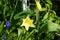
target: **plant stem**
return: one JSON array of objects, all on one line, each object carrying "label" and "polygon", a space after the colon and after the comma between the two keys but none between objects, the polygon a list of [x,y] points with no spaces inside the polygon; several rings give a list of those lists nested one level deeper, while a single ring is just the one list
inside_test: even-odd
[{"label": "plant stem", "polygon": [[14,14],[14,12],[17,6],[18,2],[18,0],[16,2],[16,4],[13,11],[12,12],[10,19],[10,23]]}]

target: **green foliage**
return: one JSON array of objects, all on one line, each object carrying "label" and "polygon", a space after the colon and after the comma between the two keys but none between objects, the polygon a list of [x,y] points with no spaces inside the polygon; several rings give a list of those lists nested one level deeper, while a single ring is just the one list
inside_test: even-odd
[{"label": "green foliage", "polygon": [[57,24],[52,22],[48,22],[48,31],[58,31],[60,29],[60,25]]},{"label": "green foliage", "polygon": [[3,29],[3,26],[4,22],[3,21],[0,25],[0,34]]},{"label": "green foliage", "polygon": [[[60,36],[60,32],[59,31],[60,31],[60,17],[59,17],[56,15],[56,12],[54,10],[52,10],[53,8],[52,8],[53,3],[52,2],[51,0],[40,0],[40,2],[42,7],[42,11],[39,11],[37,10],[34,2],[34,6],[30,5],[32,8],[29,8],[29,9],[23,11],[23,8],[22,8],[22,0],[0,0],[0,7],[1,9],[0,9],[0,40],[3,40],[3,35],[6,35],[7,36],[7,40],[54,40],[55,39],[55,35],[57,35],[59,37]],[[30,17],[30,19],[32,19],[33,20],[33,24],[35,25],[35,28],[30,27],[29,30],[27,31],[24,26],[21,26],[22,23],[24,18],[25,19],[28,16]],[[10,22],[10,26],[9,29],[6,29],[6,20],[8,20]],[[33,1],[31,0],[33,2]],[[32,3],[31,3],[32,4]],[[33,8],[33,9],[32,9]],[[59,39],[59,38],[58,39]]]}]

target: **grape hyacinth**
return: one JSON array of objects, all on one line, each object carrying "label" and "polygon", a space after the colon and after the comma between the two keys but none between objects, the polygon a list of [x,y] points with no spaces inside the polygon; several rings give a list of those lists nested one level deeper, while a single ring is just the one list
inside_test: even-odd
[{"label": "grape hyacinth", "polygon": [[5,34],[3,37],[3,40],[7,40],[7,38]]},{"label": "grape hyacinth", "polygon": [[6,20],[6,29],[9,29],[10,26],[10,22]]}]

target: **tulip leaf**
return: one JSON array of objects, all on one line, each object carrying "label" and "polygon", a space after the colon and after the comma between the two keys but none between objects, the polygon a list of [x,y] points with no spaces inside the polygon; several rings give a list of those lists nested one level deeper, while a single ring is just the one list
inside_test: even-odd
[{"label": "tulip leaf", "polygon": [[48,18],[48,11],[44,16],[42,21],[43,21]]},{"label": "tulip leaf", "polygon": [[14,16],[14,19],[18,19],[23,18],[23,17],[29,15],[27,14],[31,14],[34,13],[30,10],[26,11],[23,11],[19,13]]},{"label": "tulip leaf", "polygon": [[60,25],[56,24],[58,23],[49,22],[47,23],[48,25],[48,31],[58,31],[60,29]]},{"label": "tulip leaf", "polygon": [[46,8],[42,8],[41,11],[46,11],[48,9]]},{"label": "tulip leaf", "polygon": [[47,32],[48,28],[47,23],[46,23],[42,25],[39,31],[39,33],[42,33]]},{"label": "tulip leaf", "polygon": [[18,29],[18,38],[21,34],[22,32],[22,29]]},{"label": "tulip leaf", "polygon": [[50,22],[46,22],[48,23],[44,23],[41,27],[39,31],[39,33],[48,32],[58,31],[60,29],[60,25],[59,25],[56,23]]},{"label": "tulip leaf", "polygon": [[3,21],[0,25],[0,34],[3,29],[3,26],[4,22]]}]

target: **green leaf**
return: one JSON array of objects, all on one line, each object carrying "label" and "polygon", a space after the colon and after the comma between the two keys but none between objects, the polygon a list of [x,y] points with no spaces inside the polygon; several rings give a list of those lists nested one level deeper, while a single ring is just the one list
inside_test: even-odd
[{"label": "green leaf", "polygon": [[51,9],[51,5],[50,4],[46,4],[46,7],[49,9],[47,10]]},{"label": "green leaf", "polygon": [[59,28],[60,30],[60,25],[57,24],[52,22],[48,22],[47,25],[48,23],[48,29],[49,33],[51,31],[58,31]]},{"label": "green leaf", "polygon": [[20,36],[23,31],[21,31],[23,30],[19,28],[18,31],[18,38]]},{"label": "green leaf", "polygon": [[42,8],[41,12],[42,11],[46,11],[48,9],[46,8]]},{"label": "green leaf", "polygon": [[19,19],[21,16],[25,11],[23,11],[19,13],[14,16],[14,19]]},{"label": "green leaf", "polygon": [[47,32],[48,28],[48,27],[47,23],[46,23],[42,25],[39,31],[39,33],[42,33]]},{"label": "green leaf", "polygon": [[48,18],[48,11],[44,16],[42,21],[43,21]]},{"label": "green leaf", "polygon": [[28,14],[32,14],[33,12],[30,10],[26,11],[28,10],[24,11],[23,11],[19,13],[14,16],[14,19],[19,19],[24,17],[28,15]]},{"label": "green leaf", "polygon": [[48,22],[42,25],[39,31],[39,33],[47,32],[58,31],[60,29],[60,25],[57,24],[50,21],[51,22]]},{"label": "green leaf", "polygon": [[25,38],[25,40],[29,40],[27,39],[33,35],[33,34],[37,32],[37,30],[35,29],[31,31],[29,35]]},{"label": "green leaf", "polygon": [[[18,28],[18,40],[22,40],[22,38],[25,33],[26,32],[24,28],[22,27],[23,28]],[[23,39],[24,39],[24,38],[23,37]]]},{"label": "green leaf", "polygon": [[46,0],[47,3],[52,4],[51,0]]},{"label": "green leaf", "polygon": [[4,22],[3,21],[0,25],[0,34],[2,30],[3,30],[3,28],[4,24],[3,26]]}]

